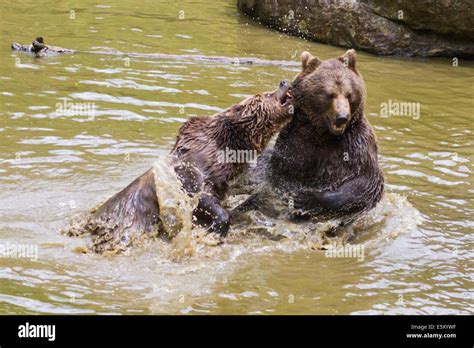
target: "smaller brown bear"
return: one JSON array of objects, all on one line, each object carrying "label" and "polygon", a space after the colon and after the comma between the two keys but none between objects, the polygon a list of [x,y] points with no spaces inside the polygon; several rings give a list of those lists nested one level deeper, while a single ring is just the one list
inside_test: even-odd
[{"label": "smaller brown bear", "polygon": [[[252,96],[220,113],[209,117],[192,117],[180,128],[176,143],[170,155],[173,168],[182,184],[184,189],[191,197],[198,196],[198,204],[192,213],[195,224],[206,227],[211,231],[226,235],[229,228],[229,214],[220,204],[227,191],[228,183],[243,171],[265,147],[272,136],[289,122],[292,117],[292,97],[289,91],[289,84],[283,80],[276,91]],[[163,233],[163,223],[160,208],[154,169],[152,168],[136,179],[126,187],[98,207],[93,209],[85,216],[74,222],[64,233],[70,236],[77,236],[91,232],[93,244],[92,249],[95,253],[118,252],[128,247],[138,236],[147,234],[156,235]],[[251,154],[250,163],[247,155],[244,159],[233,156],[226,157],[230,154]]]},{"label": "smaller brown bear", "polygon": [[229,182],[241,174],[256,157],[266,146],[271,138],[291,120],[292,113],[291,96],[289,89],[289,84],[285,81],[281,81],[278,89],[273,92],[260,94],[250,97],[220,113],[209,117],[192,117],[180,128],[176,143],[171,153],[177,174],[184,188],[189,195],[199,194],[199,203],[192,213],[195,223],[223,236],[227,234],[229,227],[229,213],[222,207],[220,202],[227,192]]}]

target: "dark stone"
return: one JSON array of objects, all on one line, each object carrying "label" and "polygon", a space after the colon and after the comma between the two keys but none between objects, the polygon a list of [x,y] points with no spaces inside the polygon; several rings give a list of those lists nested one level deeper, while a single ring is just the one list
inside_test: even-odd
[{"label": "dark stone", "polygon": [[[281,31],[319,42],[345,47],[360,49],[380,55],[420,56],[429,57],[437,56],[474,58],[474,25],[472,16],[474,4],[471,0],[447,1],[431,1],[427,0],[413,1],[369,0],[352,1],[329,0],[238,0],[238,6],[243,12],[265,24]],[[399,19],[399,10],[403,11],[403,17]]]}]

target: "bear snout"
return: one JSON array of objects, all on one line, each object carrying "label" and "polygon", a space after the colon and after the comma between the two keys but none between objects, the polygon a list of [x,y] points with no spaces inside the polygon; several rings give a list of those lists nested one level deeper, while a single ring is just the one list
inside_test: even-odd
[{"label": "bear snout", "polygon": [[291,94],[289,93],[290,89],[290,85],[286,80],[282,80],[279,85],[279,87],[275,94],[275,95],[278,101],[279,100],[281,105],[286,105],[289,101],[291,98]]},{"label": "bear snout", "polygon": [[279,88],[289,88],[289,84],[286,80],[282,80],[281,82],[280,80]]},{"label": "bear snout", "polygon": [[336,115],[336,118],[334,122],[337,127],[339,127],[347,123],[349,119],[349,114],[346,112],[341,112]]}]

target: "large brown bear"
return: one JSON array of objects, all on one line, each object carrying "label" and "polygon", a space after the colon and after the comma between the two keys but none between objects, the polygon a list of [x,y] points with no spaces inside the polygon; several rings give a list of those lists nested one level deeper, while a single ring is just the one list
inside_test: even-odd
[{"label": "large brown bear", "polygon": [[[356,54],[354,50],[348,50],[343,56],[323,61],[307,52],[302,53],[302,70],[295,79],[292,85],[293,102],[295,109],[293,120],[280,133],[274,148],[261,156],[257,168],[252,175],[265,182],[265,190],[261,189],[235,210],[235,212],[244,211],[263,207],[268,204],[269,190],[271,199],[279,200],[282,208],[277,213],[281,218],[282,213],[291,219],[304,220],[310,218],[320,221],[341,217],[342,224],[347,224],[361,213],[374,207],[380,200],[384,191],[384,178],[378,163],[378,151],[375,135],[364,113],[366,90],[363,79],[356,67]],[[274,202],[270,206],[278,206]]]},{"label": "large brown bear", "polygon": [[[229,214],[221,205],[221,201],[226,195],[229,182],[244,171],[249,164],[249,157],[256,157],[265,148],[272,136],[290,121],[293,111],[291,104],[293,98],[289,92],[289,84],[282,80],[278,89],[273,92],[257,94],[211,117],[192,117],[179,130],[176,143],[170,154],[170,161],[185,192],[190,196],[198,195],[198,203],[193,212],[194,223],[225,236],[229,228]],[[106,251],[119,251],[131,244],[137,236],[148,234],[159,235],[163,230],[163,222],[159,203],[160,187],[157,187],[154,169],[150,169],[121,191],[94,210],[83,220],[72,225],[66,234],[73,236],[91,233],[93,242],[92,250],[99,253]],[[248,155],[240,159],[234,156],[226,157],[226,154],[243,154]]]}]

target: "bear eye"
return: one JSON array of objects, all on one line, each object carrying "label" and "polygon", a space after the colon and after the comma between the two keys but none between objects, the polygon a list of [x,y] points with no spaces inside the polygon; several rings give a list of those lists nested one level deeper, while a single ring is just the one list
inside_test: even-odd
[{"label": "bear eye", "polygon": [[328,96],[329,98],[334,99],[336,98],[336,94],[334,93],[329,93]]},{"label": "bear eye", "polygon": [[346,94],[346,98],[349,99],[353,98],[352,97],[352,92],[351,94],[350,92]]}]

